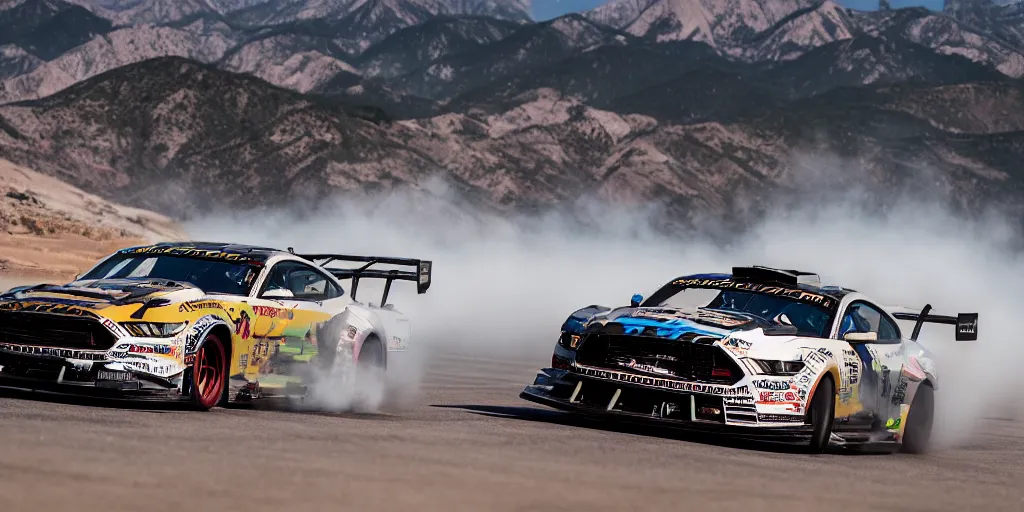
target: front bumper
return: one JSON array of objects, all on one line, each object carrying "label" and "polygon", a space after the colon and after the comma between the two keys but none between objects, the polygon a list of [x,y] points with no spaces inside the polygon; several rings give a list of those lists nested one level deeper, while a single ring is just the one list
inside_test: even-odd
[{"label": "front bumper", "polygon": [[732,387],[682,383],[679,390],[633,382],[629,379],[608,378],[606,374],[590,375],[580,371],[574,372],[546,367],[538,373],[534,383],[525,387],[519,396],[523,399],[558,409],[571,411],[598,418],[655,424],[688,430],[723,433],[733,437],[791,443],[804,443],[810,439],[811,426],[804,423],[802,416],[758,413],[748,387],[741,385]]},{"label": "front bumper", "polygon": [[121,363],[101,359],[102,352],[87,354],[83,352],[80,356],[92,356],[96,359],[67,359],[59,356],[30,354],[0,349],[0,387],[65,394],[141,400],[176,401],[189,399],[181,393],[183,374],[167,377],[160,377],[125,368]]}]

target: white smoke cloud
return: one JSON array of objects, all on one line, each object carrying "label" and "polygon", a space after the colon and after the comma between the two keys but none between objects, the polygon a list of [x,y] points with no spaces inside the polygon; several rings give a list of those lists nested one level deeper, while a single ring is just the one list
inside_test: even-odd
[{"label": "white smoke cloud", "polygon": [[[426,296],[416,297],[410,285],[396,287],[390,301],[412,317],[414,358],[400,387],[415,392],[426,356],[436,351],[455,351],[485,358],[530,358],[539,367],[547,365],[560,324],[573,310],[590,304],[625,305],[635,291],[647,295],[673,277],[690,273],[728,271],[733,265],[759,264],[819,272],[824,282],[855,288],[885,304],[919,308],[930,302],[937,313],[980,312],[980,340],[972,344],[956,343],[950,326],[926,327],[921,340],[940,354],[937,437],[946,444],[966,439],[977,419],[988,416],[1013,416],[1023,409],[1017,392],[1024,380],[1017,367],[1024,353],[1015,319],[1024,304],[1020,291],[1024,267],[1013,228],[997,215],[971,220],[960,219],[933,202],[896,202],[883,212],[860,191],[842,200],[815,201],[814,194],[803,194],[796,207],[778,208],[742,233],[730,233],[725,242],[689,232],[657,233],[648,226],[661,223],[657,213],[592,203],[586,211],[599,223],[580,224],[570,216],[554,214],[532,218],[477,211],[462,205],[441,186],[436,197],[398,192],[368,200],[340,200],[311,217],[299,218],[284,211],[216,215],[193,222],[187,228],[195,238],[295,247],[298,252],[338,252],[413,257],[434,260],[434,283]],[[361,284],[360,297],[370,298],[369,287]]]}]

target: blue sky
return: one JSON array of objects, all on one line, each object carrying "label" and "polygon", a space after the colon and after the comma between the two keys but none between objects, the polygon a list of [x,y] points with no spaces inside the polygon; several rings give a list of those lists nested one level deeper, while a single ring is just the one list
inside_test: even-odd
[{"label": "blue sky", "polygon": [[[549,19],[570,12],[591,9],[606,2],[608,0],[533,0],[535,18],[539,20]],[[890,4],[895,8],[919,5],[938,10],[942,7],[943,0],[890,0]],[[836,0],[841,4],[847,7],[866,10],[876,8],[879,0]]]}]

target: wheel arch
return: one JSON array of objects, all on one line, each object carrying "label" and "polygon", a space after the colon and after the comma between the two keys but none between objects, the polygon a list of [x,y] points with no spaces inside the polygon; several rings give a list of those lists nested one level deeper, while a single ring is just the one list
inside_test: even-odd
[{"label": "wheel arch", "polygon": [[387,347],[384,341],[385,337],[380,329],[376,328],[367,333],[360,346],[360,353],[362,353],[363,348],[368,344],[376,344],[379,350],[383,367],[386,369],[388,361],[388,352]]},{"label": "wheel arch", "polygon": [[[225,324],[215,324],[208,332],[208,334],[213,334],[219,337],[224,345],[226,362],[227,367],[226,372],[230,378],[231,374],[231,370],[234,353],[234,342],[233,333],[230,327]],[[204,335],[204,343],[206,337]]]},{"label": "wheel arch", "polygon": [[[835,365],[831,365],[823,371],[819,373],[809,390],[805,402],[804,413],[805,419],[809,418],[810,410],[810,405],[818,389],[820,383],[826,376],[831,378],[833,383],[834,399],[838,398],[838,383],[841,382],[839,368]],[[834,414],[838,414],[838,407],[834,410]]]}]

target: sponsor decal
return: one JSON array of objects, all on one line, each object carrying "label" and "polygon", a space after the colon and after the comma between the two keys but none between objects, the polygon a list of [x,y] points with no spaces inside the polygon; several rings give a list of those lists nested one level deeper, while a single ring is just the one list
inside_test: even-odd
[{"label": "sponsor decal", "polygon": [[290,320],[294,318],[294,313],[291,309],[287,309],[264,306],[251,306],[255,315],[265,317],[286,319]]},{"label": "sponsor decal", "polygon": [[761,422],[776,423],[802,423],[804,419],[802,414],[759,414],[757,419]]},{"label": "sponsor decal", "polygon": [[102,325],[110,331],[117,337],[121,337],[121,331],[113,321],[105,317],[102,321]]},{"label": "sponsor decal", "polygon": [[211,327],[221,321],[218,317],[211,315],[203,317],[196,321],[186,337],[185,344],[185,349],[186,353],[191,353],[195,352],[202,338]]},{"label": "sponsor decal", "polygon": [[754,403],[754,398],[749,396],[736,396],[734,397],[729,397],[724,399],[724,405],[748,405]]},{"label": "sponsor decal", "polygon": [[676,320],[684,320],[695,321],[715,325],[721,327],[730,328],[751,323],[749,319],[742,319],[710,310],[702,310],[695,312],[690,312],[669,308],[643,308],[632,311],[631,317],[648,318],[667,321]]},{"label": "sponsor decal", "polygon": [[70,316],[74,316],[94,318],[99,318],[97,314],[81,307],[66,304],[50,302],[8,302],[4,303],[0,303],[0,310],[56,314]]},{"label": "sponsor decal", "polygon": [[176,373],[182,369],[176,365],[170,364],[161,364],[139,361],[121,361],[121,363],[126,369],[161,376]]},{"label": "sponsor decal", "polygon": [[803,302],[820,306],[827,309],[835,308],[836,302],[833,298],[799,289],[748,282],[740,282],[726,279],[690,278],[688,279],[680,279],[673,281],[672,285],[689,288],[734,289],[768,295],[782,296]]},{"label": "sponsor decal", "polygon": [[908,364],[903,366],[903,373],[916,382],[923,381],[926,377],[926,373],[922,366],[916,357],[912,356],[909,359]]},{"label": "sponsor decal", "polygon": [[88,351],[59,348],[9,344],[10,343],[0,343],[0,350],[5,350],[30,355],[49,356],[58,357],[66,359],[75,359],[96,361],[106,359],[106,353],[103,351]]},{"label": "sponsor decal", "polygon": [[246,353],[244,353],[239,356],[239,367],[244,371],[248,366],[248,361],[249,355]]},{"label": "sponsor decal", "polygon": [[903,403],[906,397],[906,393],[908,385],[908,379],[901,378],[895,388],[891,400],[891,405],[897,406]]},{"label": "sponsor decal", "polygon": [[806,368],[815,373],[817,373],[827,367],[830,357],[820,352],[815,351],[811,352],[808,352],[804,357],[803,361]]},{"label": "sponsor decal", "polygon": [[783,381],[777,380],[761,379],[753,382],[753,384],[756,388],[774,391],[782,391],[789,390],[792,384],[791,381]]},{"label": "sponsor decal", "polygon": [[190,313],[206,309],[214,309],[225,310],[224,306],[220,303],[216,301],[197,301],[193,302],[182,303],[178,309],[180,313]]},{"label": "sponsor decal", "polygon": [[177,347],[168,345],[153,345],[131,344],[127,344],[127,352],[138,354],[150,354],[176,356],[178,349]]},{"label": "sponsor decal", "polygon": [[120,254],[141,255],[159,255],[163,254],[190,257],[194,257],[243,262],[252,262],[252,259],[241,253],[234,253],[212,250],[204,250],[193,247],[171,246],[149,246],[122,250]]},{"label": "sponsor decal", "polygon": [[849,388],[858,383],[860,379],[860,361],[855,351],[848,349],[843,349],[843,365],[841,375],[846,381],[842,387]]},{"label": "sponsor decal", "polygon": [[726,349],[741,357],[745,357],[752,344],[751,342],[744,340],[733,338],[729,338],[721,344]]},{"label": "sponsor decal", "polygon": [[238,319],[233,321],[235,328],[234,333],[239,336],[244,340],[248,340],[251,336],[251,319],[246,311],[241,311]]},{"label": "sponsor decal", "polygon": [[899,428],[902,422],[902,418],[889,418],[886,423],[886,428],[894,430]]},{"label": "sponsor decal", "polygon": [[581,366],[576,365],[573,370],[577,373],[598,378],[671,389],[703,394],[723,396],[741,396],[750,394],[749,387],[743,386],[734,388],[725,386],[696,383],[613,371]]},{"label": "sponsor decal", "polygon": [[131,373],[123,371],[99,370],[97,374],[96,380],[101,381],[128,381],[135,380],[135,377]]},{"label": "sponsor decal", "polygon": [[392,350],[400,350],[405,348],[404,341],[402,338],[396,336],[392,336],[389,341],[388,348]]},{"label": "sponsor decal", "polygon": [[670,373],[669,369],[665,368],[661,368],[655,365],[640,363],[638,363],[635,359],[631,359],[628,363],[618,363],[622,366],[625,366],[634,369],[651,373],[666,374],[666,375]]},{"label": "sponsor decal", "polygon": [[793,391],[764,391],[759,393],[758,403],[763,404],[786,404],[800,401],[798,395]]}]

